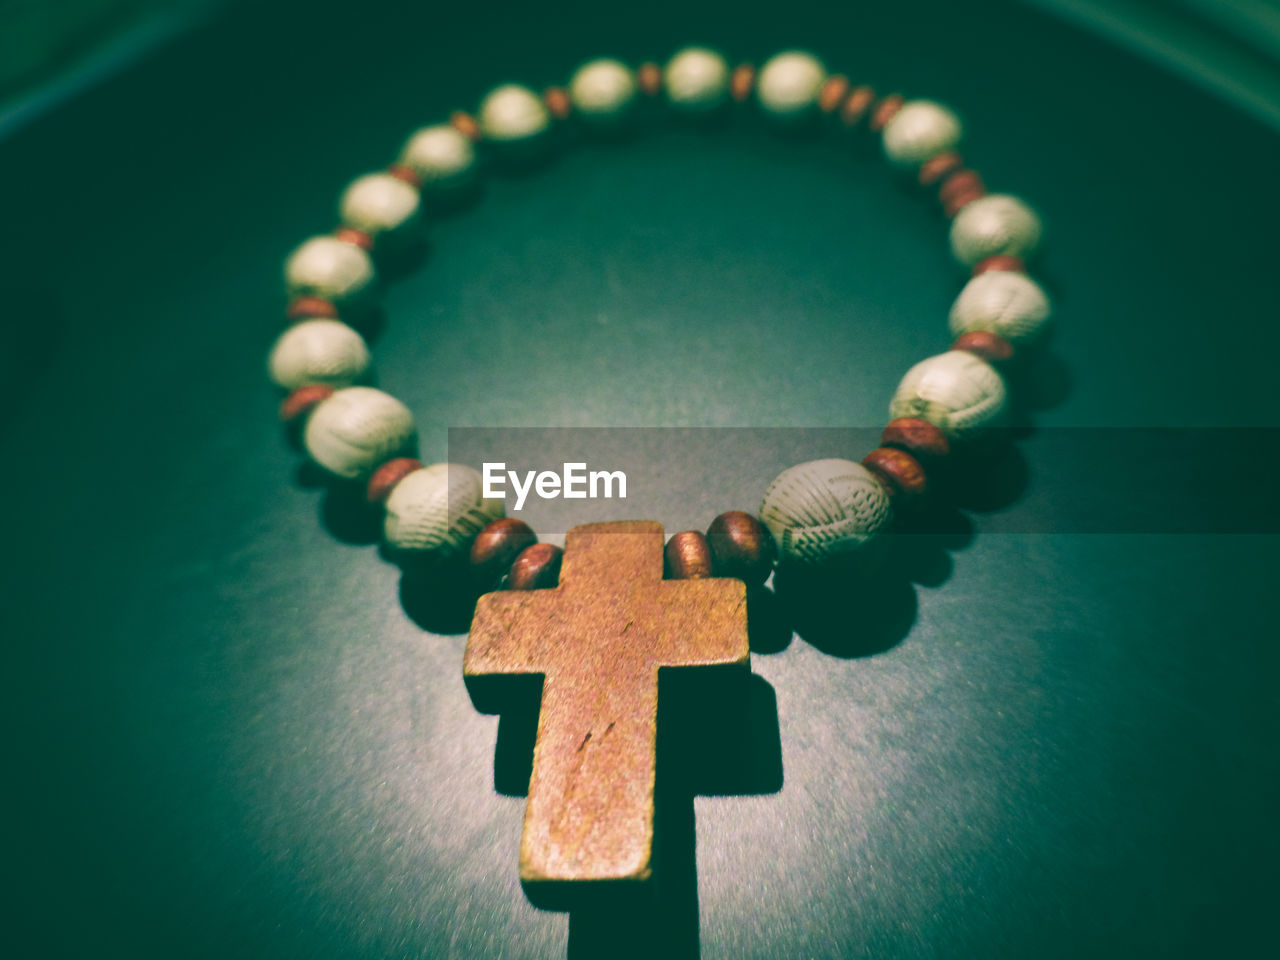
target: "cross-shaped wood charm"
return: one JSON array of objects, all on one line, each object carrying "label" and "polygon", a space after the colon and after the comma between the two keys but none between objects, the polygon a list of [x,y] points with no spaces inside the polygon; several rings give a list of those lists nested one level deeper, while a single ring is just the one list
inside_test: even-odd
[{"label": "cross-shaped wood charm", "polygon": [[520,851],[520,877],[533,895],[539,886],[576,888],[595,881],[641,881],[651,875],[659,667],[749,666],[745,586],[741,581],[726,579],[663,580],[663,529],[657,522],[633,521],[577,526],[568,532],[559,585],[554,589],[489,593],[478,600],[464,659],[464,675],[469,683],[489,675],[540,674],[544,676],[538,728]]}]

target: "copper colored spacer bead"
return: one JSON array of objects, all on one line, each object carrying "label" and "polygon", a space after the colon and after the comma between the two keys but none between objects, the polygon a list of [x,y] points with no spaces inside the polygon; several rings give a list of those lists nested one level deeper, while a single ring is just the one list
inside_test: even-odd
[{"label": "copper colored spacer bead", "polygon": [[571,111],[571,103],[567,92],[561,87],[552,86],[546,89],[542,95],[543,101],[549,112],[555,119],[562,120],[566,119]]},{"label": "copper colored spacer bead", "polygon": [[733,100],[739,103],[743,103],[750,97],[755,81],[755,67],[748,63],[738,64],[732,72],[730,82],[730,93]]},{"label": "copper colored spacer bead", "polygon": [[985,186],[981,177],[976,171],[969,168],[963,168],[950,173],[942,183],[939,189],[939,200],[946,206],[952,199],[975,190],[985,193]]},{"label": "copper colored spacer bead", "polygon": [[900,94],[890,94],[879,101],[875,106],[870,116],[869,128],[874,132],[880,132],[896,114],[901,108],[905,100]]},{"label": "copper colored spacer bead", "polygon": [[637,68],[637,83],[641,91],[647,96],[654,97],[661,91],[662,83],[662,69],[654,62],[645,62]]},{"label": "copper colored spacer bead", "polygon": [[966,206],[976,200],[980,199],[986,195],[985,190],[975,189],[963,193],[951,199],[944,204],[944,213],[947,218],[953,218]]},{"label": "copper colored spacer bead", "polygon": [[457,130],[473,142],[478,142],[482,135],[478,124],[474,117],[464,111],[455,111],[450,115],[449,123]]},{"label": "copper colored spacer bead", "polygon": [[320,318],[331,319],[338,319],[339,313],[334,304],[321,298],[312,296],[299,296],[291,301],[286,310],[286,319],[291,322],[299,320]]},{"label": "copper colored spacer bead", "polygon": [[716,576],[737,578],[752,586],[761,585],[771,572],[775,556],[775,546],[772,535],[760,520],[748,512],[735,510],[722,513],[713,520],[707,531],[707,541],[711,550],[712,566]]},{"label": "copper colored spacer bead", "polygon": [[412,458],[394,458],[384,463],[376,469],[369,479],[366,490],[367,501],[371,504],[381,504],[386,500],[395,486],[407,475],[424,467],[421,462]]},{"label": "copper colored spacer bead", "polygon": [[355,228],[343,226],[334,231],[334,237],[339,240],[359,247],[367,252],[373,250],[374,242],[372,236],[364,231]]},{"label": "copper colored spacer bead", "polygon": [[537,535],[527,523],[515,518],[500,518],[486,525],[477,536],[471,547],[469,560],[473,579],[479,589],[487,591],[492,588],[502,574],[509,569],[518,555],[527,548],[537,543]]},{"label": "copper colored spacer bead", "polygon": [[989,271],[1018,272],[1025,272],[1025,264],[1022,258],[1005,254],[997,254],[978,261],[973,268],[972,276],[976,276]]},{"label": "copper colored spacer bead", "polygon": [[537,543],[525,548],[516,558],[507,574],[507,588],[515,590],[528,590],[549,588],[557,586],[563,552],[560,547],[545,543]]},{"label": "copper colored spacer bead", "polygon": [[664,550],[664,574],[669,579],[691,579],[706,578],[712,576],[712,560],[710,550],[705,537],[700,532],[691,530],[674,534],[668,541]]},{"label": "copper colored spacer bead", "polygon": [[818,107],[823,114],[831,114],[838,110],[850,90],[850,82],[844,75],[836,74],[829,77],[820,89],[818,97]]},{"label": "copper colored spacer bead", "polygon": [[918,460],[908,452],[896,448],[880,447],[863,458],[862,465],[879,478],[887,489],[896,506],[916,501],[928,492],[927,475]]},{"label": "copper colored spacer bead", "polygon": [[412,168],[403,164],[392,164],[387,169],[387,173],[391,176],[404,182],[412,186],[416,189],[421,189],[422,185],[422,180]]},{"label": "copper colored spacer bead", "polygon": [[921,165],[919,172],[919,183],[923,186],[928,187],[940,183],[943,178],[963,167],[963,161],[961,156],[956,150],[947,150],[935,155]]},{"label": "copper colored spacer bead", "polygon": [[293,424],[306,416],[317,405],[335,392],[335,388],[329,385],[321,384],[314,384],[299,387],[290,392],[280,405],[279,414],[281,421],[287,424]]},{"label": "copper colored spacer bead", "polygon": [[970,352],[993,364],[1008,362],[1014,355],[1014,348],[1006,339],[992,332],[981,330],[972,330],[960,335],[954,342],[951,349]]},{"label": "copper colored spacer bead", "polygon": [[853,89],[841,107],[840,114],[841,121],[847,126],[853,127],[859,124],[867,114],[876,98],[876,94],[873,88],[864,84]]},{"label": "copper colored spacer bead", "polygon": [[950,453],[950,445],[948,439],[936,425],[922,418],[911,417],[893,419],[883,430],[880,441],[882,446],[902,449],[910,453],[918,459],[926,461],[945,458]]}]

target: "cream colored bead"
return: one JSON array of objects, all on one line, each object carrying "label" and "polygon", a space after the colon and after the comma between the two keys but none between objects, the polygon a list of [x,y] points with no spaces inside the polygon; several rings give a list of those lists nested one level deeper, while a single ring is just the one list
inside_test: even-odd
[{"label": "cream colored bead", "polygon": [[342,322],[331,319],[311,319],[298,323],[282,333],[271,350],[268,360],[269,373],[273,382],[287,390],[310,384],[327,384],[336,387],[348,386],[362,379],[370,367],[371,358],[365,342],[359,333]]},{"label": "cream colored bead", "polygon": [[1005,408],[1006,391],[1002,377],[988,362],[967,351],[950,351],[927,359],[910,368],[897,389],[890,405],[890,417],[919,417],[931,422],[950,438],[961,440],[998,421]]},{"label": "cream colored bead", "polygon": [[1019,198],[1003,194],[992,194],[969,203],[955,216],[950,233],[950,241],[953,254],[961,263],[970,266],[987,257],[1000,254],[1022,257],[1030,255],[1038,245],[1042,234],[1041,221],[1034,211]]},{"label": "cream colored bead", "polygon": [[731,71],[728,63],[722,55],[710,49],[699,47],[688,47],[676,53],[667,64],[664,71],[664,85],[667,98],[672,107],[678,110],[691,113],[710,111],[724,103],[729,94]]},{"label": "cream colored bead", "polygon": [[962,129],[958,117],[947,107],[929,100],[914,100],[904,103],[883,129],[883,146],[887,158],[896,165],[906,167],[917,167],[936,155],[953,148],[961,141]]},{"label": "cream colored bead", "polygon": [[816,104],[819,92],[827,77],[825,66],[813,55],[800,51],[788,51],[777,54],[766,62],[761,69],[757,81],[757,94],[759,102],[764,110],[775,117],[783,119],[794,118],[809,112]]},{"label": "cream colored bead", "polygon": [[890,501],[883,485],[861,464],[843,459],[822,459],[799,464],[784,471],[769,485],[761,505],[760,517],[773,535],[779,551],[779,560],[815,563],[840,555],[862,550],[888,524],[892,516]]},{"label": "cream colored bead", "polygon": [[637,83],[633,71],[626,65],[616,60],[604,58],[591,61],[580,67],[571,78],[568,89],[570,100],[574,108],[581,117],[588,120],[609,121],[617,119],[624,115],[632,105],[637,95]]},{"label": "cream colored bead", "polygon": [[286,287],[290,296],[313,295],[334,302],[356,300],[371,289],[375,275],[373,264],[367,253],[355,245],[326,236],[318,236],[305,241],[286,259],[285,272]]},{"label": "cream colored bead", "polygon": [[1014,271],[989,270],[969,280],[955,301],[949,315],[949,327],[953,337],[974,330],[995,333],[1014,345],[1029,343],[1037,339],[1048,325],[1051,310],[1048,298],[1040,286],[1024,274]]},{"label": "cream colored bead", "polygon": [[476,158],[473,143],[464,135],[450,124],[440,124],[420,129],[412,135],[403,148],[399,157],[399,163],[412,169],[422,181],[424,188],[436,187],[445,188],[460,184],[469,179],[474,170]]},{"label": "cream colored bead", "polygon": [[532,90],[520,85],[508,84],[496,88],[485,97],[480,107],[478,121],[481,130],[485,138],[496,141],[510,142],[526,140],[536,137],[547,130],[550,124],[550,116],[543,102]]},{"label": "cream colored bead", "polygon": [[455,554],[466,548],[484,526],[504,513],[503,500],[482,498],[482,477],[476,470],[464,465],[449,463],[438,463],[407,474],[392,490],[385,504],[384,536],[389,546],[399,550],[433,552],[443,557]]},{"label": "cream colored bead", "polygon": [[378,172],[359,177],[348,186],[340,198],[339,217],[343,224],[361,230],[373,237],[406,232],[417,223],[421,201],[418,190],[402,180],[387,173]]},{"label": "cream colored bead", "polygon": [[368,387],[350,387],[335,392],[315,407],[306,423],[304,445],[315,462],[337,476],[352,479],[366,476],[387,459],[408,450],[417,438],[412,414],[404,404],[382,391]]}]

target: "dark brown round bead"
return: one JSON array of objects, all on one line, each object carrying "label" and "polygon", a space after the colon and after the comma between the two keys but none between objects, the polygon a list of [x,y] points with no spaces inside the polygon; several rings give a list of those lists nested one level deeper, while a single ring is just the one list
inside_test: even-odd
[{"label": "dark brown round bead", "polygon": [[946,436],[937,426],[922,418],[907,417],[894,419],[887,425],[882,433],[880,442],[883,446],[899,448],[926,462],[944,458],[950,454],[950,444]]},{"label": "dark brown round bead", "polygon": [[329,385],[317,384],[299,387],[290,392],[282,402],[279,411],[280,420],[287,424],[294,424],[304,418],[317,405],[335,392],[335,388]]},{"label": "dark brown round bead", "polygon": [[928,484],[926,474],[920,462],[909,453],[897,448],[879,447],[862,459],[862,465],[879,478],[889,492],[896,507],[917,501],[928,492]]},{"label": "dark brown round bead", "polygon": [[674,534],[667,543],[664,552],[664,561],[665,575],[670,579],[693,579],[710,577],[712,573],[712,556],[706,539],[701,532],[691,530]]},{"label": "dark brown round bead", "polygon": [[850,82],[844,75],[836,74],[829,77],[824,83],[819,92],[818,99],[818,106],[820,111],[825,114],[832,114],[839,109],[850,90]]},{"label": "dark brown round bead", "polygon": [[939,199],[948,217],[952,217],[967,203],[986,195],[986,189],[981,177],[976,171],[963,167],[947,176],[939,189]]},{"label": "dark brown round bead", "polygon": [[944,213],[947,218],[953,219],[965,206],[987,195],[984,189],[974,189],[959,194],[944,202]]},{"label": "dark brown round bead", "polygon": [[874,107],[871,113],[869,128],[874,132],[880,132],[898,112],[905,102],[903,97],[898,94],[890,94],[879,101]]},{"label": "dark brown round bead", "polygon": [[289,304],[286,310],[286,319],[290,322],[306,319],[322,318],[331,319],[338,319],[339,312],[334,304],[319,297],[305,295],[294,298]]},{"label": "dark brown round bead", "polygon": [[961,156],[956,150],[947,150],[935,155],[921,165],[918,177],[920,185],[927,187],[940,183],[943,178],[963,167],[963,161]]},{"label": "dark brown round bead", "polygon": [[637,83],[641,91],[647,96],[651,97],[656,96],[662,89],[662,72],[658,64],[651,62],[644,62],[637,69]]},{"label": "dark brown round bead", "polygon": [[550,588],[556,586],[558,582],[563,552],[560,547],[546,543],[537,543],[527,547],[517,556],[508,573],[506,585],[508,589],[519,590],[526,590]]},{"label": "dark brown round bead", "polygon": [[730,80],[730,91],[732,99],[739,103],[745,102],[749,97],[754,86],[755,78],[755,67],[748,63],[742,63],[733,70]]},{"label": "dark brown round bead", "polygon": [[972,276],[977,276],[988,271],[1025,272],[1025,264],[1022,258],[1005,254],[997,254],[982,259],[975,264],[972,271]]},{"label": "dark brown round bead", "polygon": [[1014,356],[1014,348],[1006,339],[992,332],[979,330],[973,330],[960,335],[954,342],[951,349],[970,352],[993,364],[1008,362]]},{"label": "dark brown round bead", "polygon": [[455,111],[450,115],[449,123],[457,130],[473,142],[477,142],[483,137],[478,123],[474,117],[464,111]]},{"label": "dark brown round bead", "polygon": [[421,462],[413,458],[392,458],[379,466],[370,477],[366,490],[367,501],[371,504],[382,504],[387,498],[393,489],[406,475],[424,467]]},{"label": "dark brown round bead", "polygon": [[558,120],[565,120],[571,112],[571,102],[567,92],[561,87],[553,86],[548,88],[543,92],[542,99],[549,113]]},{"label": "dark brown round bead", "polygon": [[417,189],[421,189],[422,185],[422,180],[414,169],[406,165],[397,163],[390,165],[387,169],[387,173],[393,177],[407,183]]},{"label": "dark brown round bead", "polygon": [[336,229],[333,234],[336,239],[359,247],[367,252],[372,251],[374,244],[373,237],[366,232],[352,227],[343,226]]},{"label": "dark brown round bead", "polygon": [[707,531],[707,541],[712,555],[712,568],[716,576],[741,579],[751,587],[764,582],[771,572],[776,554],[773,538],[767,527],[753,515],[743,511],[733,510],[721,514],[713,520]]},{"label": "dark brown round bead", "polygon": [[493,521],[483,528],[472,543],[469,560],[473,580],[478,588],[485,591],[492,589],[502,574],[508,570],[523,550],[537,543],[537,535],[526,522],[513,518],[502,518]]},{"label": "dark brown round bead", "polygon": [[862,85],[853,89],[846,98],[840,110],[841,121],[848,127],[856,127],[867,114],[876,99],[876,94],[872,86]]}]

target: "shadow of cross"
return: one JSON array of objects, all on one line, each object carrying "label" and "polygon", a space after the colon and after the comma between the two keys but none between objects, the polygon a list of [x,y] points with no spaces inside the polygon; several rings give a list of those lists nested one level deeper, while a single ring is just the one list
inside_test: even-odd
[{"label": "shadow of cross", "polygon": [[478,600],[464,659],[464,675],[470,688],[485,677],[543,674],[542,699],[520,851],[520,877],[531,899],[540,903],[565,902],[577,894],[648,879],[652,866],[659,668],[731,666],[747,671],[749,660],[745,587],[741,581],[725,579],[663,580],[663,529],[657,522],[631,521],[577,526],[568,532],[559,585],[554,589],[489,593]]}]

